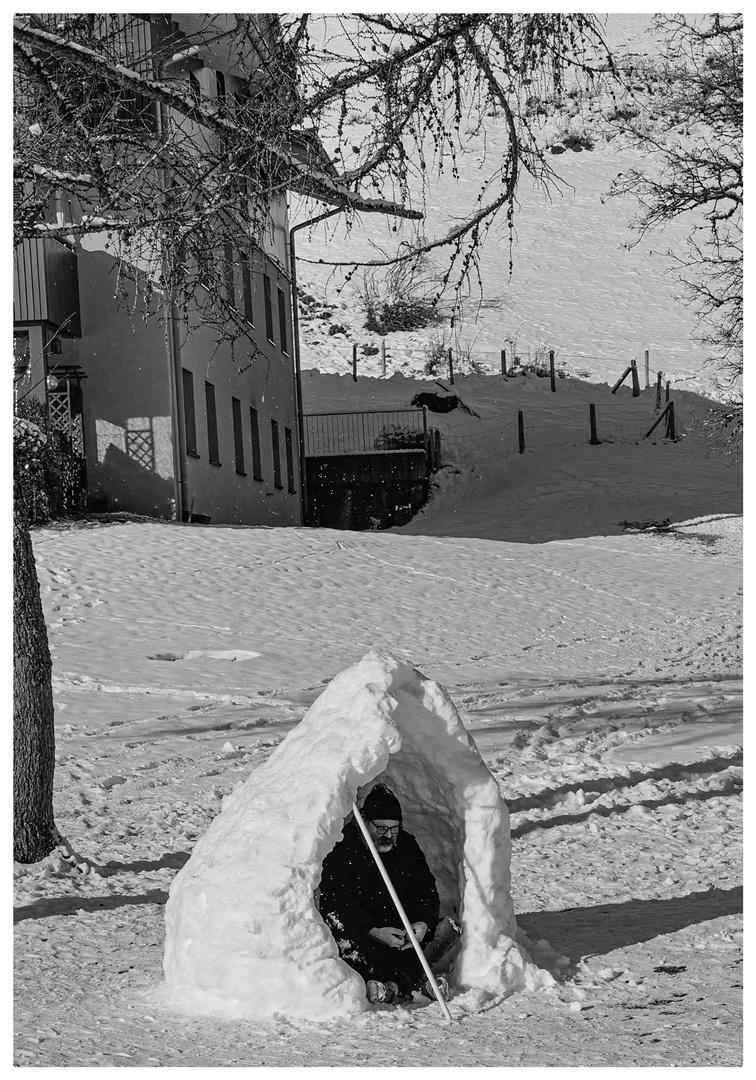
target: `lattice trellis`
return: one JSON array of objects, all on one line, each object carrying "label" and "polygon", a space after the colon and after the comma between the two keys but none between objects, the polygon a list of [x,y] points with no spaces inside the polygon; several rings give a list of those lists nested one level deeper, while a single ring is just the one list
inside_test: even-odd
[{"label": "lattice trellis", "polygon": [[55,392],[48,395],[48,410],[50,422],[61,430],[67,435],[71,418],[69,397],[67,392]]},{"label": "lattice trellis", "polygon": [[82,416],[73,412],[71,398],[71,384],[66,381],[65,388],[48,394],[48,415],[51,423],[61,431],[69,441],[72,454],[79,457],[84,457],[84,438]]}]

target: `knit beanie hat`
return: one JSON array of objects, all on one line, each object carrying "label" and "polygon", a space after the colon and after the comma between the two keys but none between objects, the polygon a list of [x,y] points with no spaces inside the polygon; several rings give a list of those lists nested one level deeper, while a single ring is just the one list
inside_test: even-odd
[{"label": "knit beanie hat", "polygon": [[363,813],[367,820],[396,820],[402,822],[402,812],[400,803],[393,793],[382,783],[372,788],[364,800]]}]

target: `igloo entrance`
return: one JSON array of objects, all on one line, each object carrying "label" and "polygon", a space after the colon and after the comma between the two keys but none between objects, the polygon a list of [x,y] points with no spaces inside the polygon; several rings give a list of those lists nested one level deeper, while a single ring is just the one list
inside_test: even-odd
[{"label": "igloo entrance", "polygon": [[387,768],[372,781],[359,790],[356,801],[359,809],[368,793],[376,784],[385,784],[398,798],[403,810],[403,827],[416,838],[435,877],[440,900],[441,914],[459,918],[463,888],[464,824],[457,815],[453,787],[445,775],[428,763],[427,759],[408,744],[409,739],[404,737],[401,750],[390,757]]},{"label": "igloo entrance", "polygon": [[165,981],[156,993],[165,1004],[184,1011],[240,1017],[268,1017],[278,1014],[316,1019],[354,1015],[369,1008],[362,978],[339,958],[336,944],[315,903],[323,859],[335,847],[351,809],[379,779],[393,790],[402,804],[405,828],[416,837],[437,880],[442,914],[459,918],[463,939],[450,982],[459,990],[477,988],[498,995],[551,981],[515,943],[517,929],[510,893],[510,844],[508,814],[499,790],[444,690],[407,664],[385,655],[371,653],[336,677],[268,760],[224,801],[222,810],[173,882],[166,910]]}]

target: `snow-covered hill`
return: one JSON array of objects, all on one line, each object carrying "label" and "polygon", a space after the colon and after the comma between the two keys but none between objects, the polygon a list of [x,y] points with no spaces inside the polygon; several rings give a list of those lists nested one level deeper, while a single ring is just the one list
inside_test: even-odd
[{"label": "snow-covered hill", "polygon": [[[712,393],[715,373],[706,363],[706,352],[696,337],[698,318],[676,298],[681,289],[665,253],[670,249],[682,251],[692,222],[689,214],[638,241],[628,226],[637,209],[631,199],[606,198],[616,174],[644,163],[639,152],[621,145],[621,139],[605,140],[592,116],[609,111],[613,104],[609,97],[586,104],[584,112],[547,118],[542,142],[561,150],[560,131],[585,123],[594,147],[546,155],[561,181],[546,193],[525,175],[518,190],[511,278],[509,237],[503,225],[495,226],[484,241],[481,254],[482,296],[475,287],[463,323],[452,333],[444,325],[385,335],[387,373],[421,374],[431,345],[441,340],[453,348],[461,369],[470,355],[482,371],[500,371],[501,349],[526,357],[551,347],[570,371],[598,382],[614,382],[634,357],[643,371],[647,349],[652,383],[659,371],[677,387]],[[302,366],[337,373],[350,371],[353,345],[358,345],[360,371],[369,376],[384,373],[381,336],[365,329],[361,272],[345,285],[346,270],[331,269],[327,261],[371,260],[412,236],[409,223],[364,217],[349,230],[338,216],[314,230],[298,233],[297,247],[300,284],[306,295],[302,333]],[[468,127],[466,153],[459,159],[460,179],[455,182],[448,169],[427,195],[424,229],[429,238],[443,235],[470,210],[471,200],[505,147],[505,125],[490,115],[482,128]],[[654,50],[650,15],[611,15],[606,26],[609,44],[637,54]],[[364,131],[354,123],[354,140],[359,143]],[[443,248],[437,259],[442,264],[449,257]],[[365,356],[363,348],[380,350]]]}]

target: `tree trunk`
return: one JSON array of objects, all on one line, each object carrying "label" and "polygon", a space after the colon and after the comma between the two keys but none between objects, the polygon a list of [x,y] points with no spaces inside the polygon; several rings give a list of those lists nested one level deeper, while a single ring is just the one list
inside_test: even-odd
[{"label": "tree trunk", "polygon": [[54,716],[52,689],[52,666],[30,533],[21,508],[17,507],[14,516],[14,590],[13,594],[14,646],[14,860],[23,863],[33,863],[45,858],[61,841],[53,816],[53,785],[55,761]]}]

